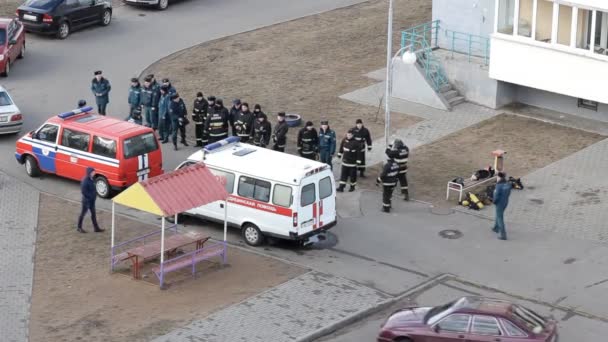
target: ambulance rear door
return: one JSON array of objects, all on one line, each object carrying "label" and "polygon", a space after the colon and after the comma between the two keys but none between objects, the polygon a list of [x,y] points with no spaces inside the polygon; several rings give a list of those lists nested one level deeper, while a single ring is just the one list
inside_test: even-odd
[{"label": "ambulance rear door", "polygon": [[320,228],[334,221],[336,214],[336,208],[333,176],[330,170],[328,169],[310,176],[305,177],[301,183],[299,201],[299,206],[297,211],[299,226],[298,235],[303,235],[312,231]]}]

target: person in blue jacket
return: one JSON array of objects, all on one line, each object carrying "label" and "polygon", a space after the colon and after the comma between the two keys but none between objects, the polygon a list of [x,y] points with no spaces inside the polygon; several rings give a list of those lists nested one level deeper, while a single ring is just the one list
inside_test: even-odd
[{"label": "person in blue jacket", "polygon": [[95,232],[103,232],[104,230],[99,228],[96,216],[95,203],[97,196],[93,176],[94,178],[94,168],[90,167],[87,167],[85,176],[82,180],[81,183],[82,201],[81,212],[79,216],[78,221],[77,231],[81,233],[87,233],[82,227],[83,220],[85,215],[86,215],[87,211],[91,211],[91,217]]},{"label": "person in blue jacket", "polygon": [[495,224],[492,230],[499,234],[499,240],[507,240],[506,228],[504,221],[504,212],[507,207],[512,187],[511,183],[507,181],[506,174],[503,172],[499,172],[497,175],[498,180],[496,186],[493,198],[493,201],[496,208],[496,215]]},{"label": "person in blue jacket", "polygon": [[144,121],[144,125],[147,127],[154,127],[153,122],[153,112],[154,104],[155,90],[152,85],[152,79],[148,77],[145,77],[143,86],[139,89],[141,89],[141,94],[140,99],[143,113]]},{"label": "person in blue jacket", "polygon": [[160,86],[160,99],[158,105],[159,125],[158,127],[160,139],[161,139],[163,144],[168,142],[169,137],[171,134],[171,128],[172,130],[171,122],[169,114],[169,108],[171,100],[170,98],[171,96],[169,93],[169,88],[165,86]]},{"label": "person in blue jacket", "polygon": [[99,70],[94,72],[94,77],[91,83],[91,90],[95,97],[96,103],[98,107],[98,114],[106,116],[106,108],[109,101],[109,93],[111,89],[110,83],[107,79],[102,76],[102,71]]},{"label": "person in blue jacket", "polygon": [[129,120],[130,120],[141,125],[142,123],[141,93],[141,86],[137,78],[131,78],[131,87],[129,88],[128,103],[130,107],[129,114]]},{"label": "person in blue jacket", "polygon": [[319,131],[319,141],[320,161],[329,165],[333,171],[332,160],[336,150],[336,136],[335,132],[329,126],[327,121],[321,121],[321,127]]}]

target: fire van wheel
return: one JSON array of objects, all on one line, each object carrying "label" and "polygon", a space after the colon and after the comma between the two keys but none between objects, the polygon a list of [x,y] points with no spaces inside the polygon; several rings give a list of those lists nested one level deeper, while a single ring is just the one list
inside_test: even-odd
[{"label": "fire van wheel", "polygon": [[255,246],[260,246],[264,241],[264,237],[258,227],[253,224],[249,223],[248,223],[243,226],[242,230],[242,234],[245,241],[248,245]]},{"label": "fire van wheel", "polygon": [[111,189],[109,184],[106,178],[102,176],[99,176],[95,178],[95,188],[98,196],[102,198],[109,198],[111,194]]},{"label": "fire van wheel", "polygon": [[37,162],[35,158],[31,156],[26,156],[25,161],[25,169],[27,174],[31,177],[36,177],[40,176],[40,169]]}]

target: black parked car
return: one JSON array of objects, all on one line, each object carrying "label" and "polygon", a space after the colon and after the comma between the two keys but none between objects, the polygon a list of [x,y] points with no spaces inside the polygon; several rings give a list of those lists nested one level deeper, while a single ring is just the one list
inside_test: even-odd
[{"label": "black parked car", "polygon": [[112,16],[112,6],[110,0],[28,0],[17,9],[17,15],[25,27],[27,32],[34,32],[44,34],[53,34],[60,39],[65,39],[71,32],[80,28],[94,24],[98,24],[105,26],[110,24]]}]

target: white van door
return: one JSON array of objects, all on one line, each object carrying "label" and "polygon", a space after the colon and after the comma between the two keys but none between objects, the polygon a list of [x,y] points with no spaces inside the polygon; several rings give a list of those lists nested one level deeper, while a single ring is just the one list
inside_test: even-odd
[{"label": "white van door", "polygon": [[318,198],[319,196],[318,205],[318,227],[320,228],[333,222],[336,218],[336,198],[334,189],[336,188],[334,182],[331,172],[330,170],[326,173],[322,173],[318,182]]},{"label": "white van door", "polygon": [[317,185],[314,178],[306,178],[301,187],[300,186],[299,204],[297,211],[299,226],[298,235],[303,235],[317,228],[318,228],[318,220]]}]

